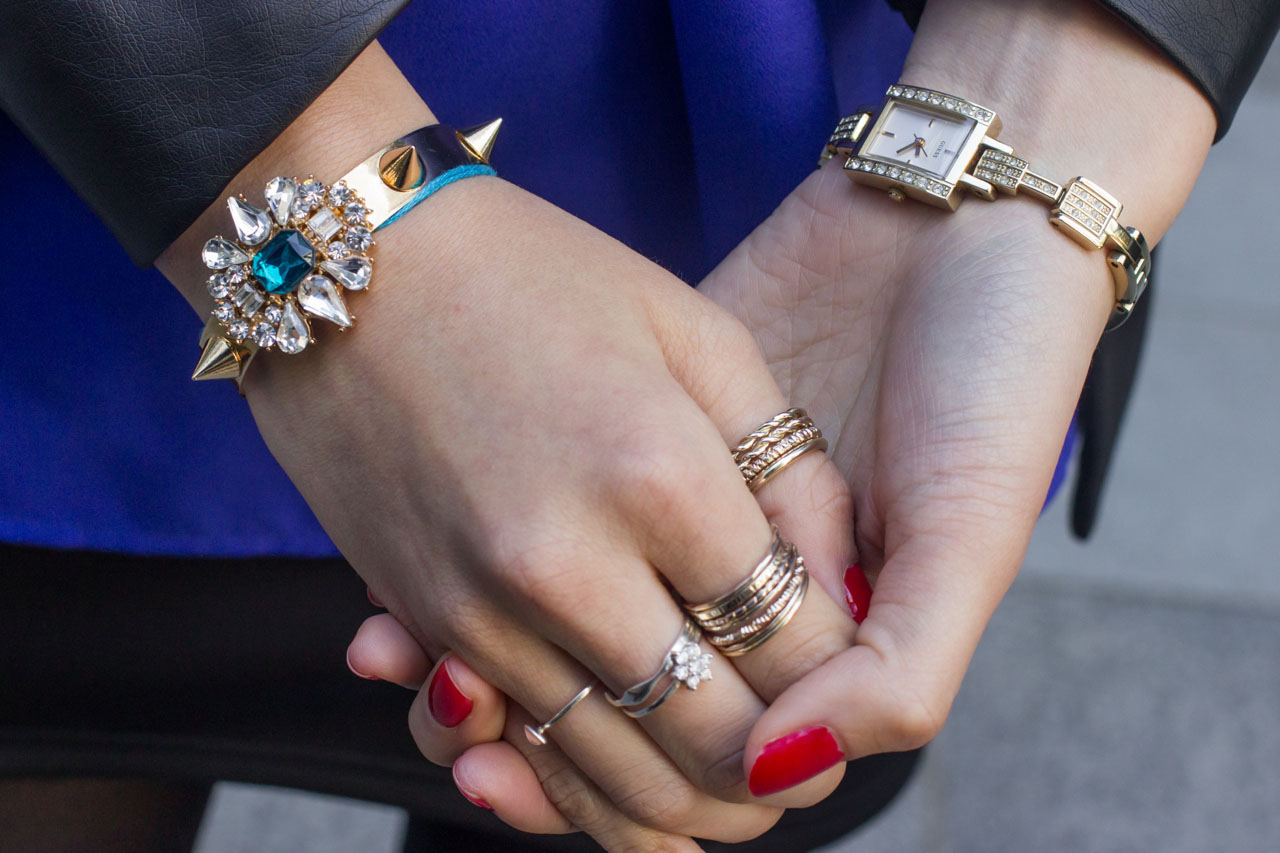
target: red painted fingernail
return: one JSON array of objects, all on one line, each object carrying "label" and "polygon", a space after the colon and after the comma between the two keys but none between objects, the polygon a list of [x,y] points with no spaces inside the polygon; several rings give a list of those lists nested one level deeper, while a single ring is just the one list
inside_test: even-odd
[{"label": "red painted fingernail", "polygon": [[363,679],[370,680],[380,680],[377,676],[367,675],[357,670],[350,660],[350,649],[347,650],[346,657],[346,662],[349,669],[352,673]]},{"label": "red painted fingernail", "polygon": [[869,607],[873,591],[864,572],[858,563],[845,570],[844,583],[847,605],[855,622],[861,624],[866,617]]},{"label": "red painted fingernail", "polygon": [[474,702],[459,689],[448,671],[448,660],[436,668],[429,687],[428,700],[429,710],[436,721],[446,728],[452,728],[460,724],[471,712]]},{"label": "red painted fingernail", "polygon": [[765,796],[792,787],[845,759],[830,731],[826,727],[818,726],[804,729],[776,739],[765,746],[751,768],[748,783],[753,796]]},{"label": "red painted fingernail", "polygon": [[493,811],[493,807],[482,798],[468,792],[458,778],[455,765],[453,776],[456,785],[460,793],[471,803],[486,810]]},{"label": "red painted fingernail", "polygon": [[367,597],[371,604],[381,608],[386,606],[382,602],[377,599],[371,588],[367,586],[366,591]]}]

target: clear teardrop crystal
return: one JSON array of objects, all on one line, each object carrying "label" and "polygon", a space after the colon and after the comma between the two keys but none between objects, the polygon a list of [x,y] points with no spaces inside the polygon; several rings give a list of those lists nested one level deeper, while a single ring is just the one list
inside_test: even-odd
[{"label": "clear teardrop crystal", "polygon": [[236,197],[228,197],[228,206],[234,223],[241,242],[250,246],[255,246],[263,242],[269,235],[271,231],[271,220],[269,215],[264,211]]},{"label": "clear teardrop crystal", "polygon": [[332,276],[345,288],[349,290],[363,290],[370,282],[372,269],[371,260],[361,257],[353,257],[340,260],[326,260],[320,264],[321,268]]},{"label": "clear teardrop crystal", "polygon": [[269,207],[277,222],[282,226],[286,225],[289,220],[291,206],[297,193],[297,183],[291,178],[280,176],[268,181],[265,191],[265,196]]},{"label": "clear teardrop crystal", "polygon": [[343,328],[351,327],[352,321],[338,288],[332,280],[321,274],[312,274],[303,280],[297,292],[298,303],[310,315],[328,320]]},{"label": "clear teardrop crystal", "polygon": [[295,305],[291,299],[284,307],[284,313],[276,337],[276,345],[283,352],[287,354],[297,354],[304,350],[310,341],[310,330],[308,322]]},{"label": "clear teardrop crystal", "polygon": [[207,267],[218,270],[225,269],[230,266],[243,263],[249,260],[249,255],[233,243],[220,237],[215,237],[208,240],[203,248],[202,259]]}]

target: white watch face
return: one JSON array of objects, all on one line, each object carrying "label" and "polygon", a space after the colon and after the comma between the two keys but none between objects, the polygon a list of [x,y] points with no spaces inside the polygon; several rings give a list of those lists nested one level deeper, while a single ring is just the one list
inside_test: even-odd
[{"label": "white watch face", "polygon": [[891,101],[873,137],[868,140],[862,155],[889,162],[900,163],[940,178],[945,178],[975,125],[974,119],[942,115],[926,109]]}]

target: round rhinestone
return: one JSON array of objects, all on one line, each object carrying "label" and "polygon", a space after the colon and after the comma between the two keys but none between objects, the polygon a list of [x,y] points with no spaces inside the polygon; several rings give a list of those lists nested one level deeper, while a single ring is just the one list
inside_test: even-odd
[{"label": "round rhinestone", "polygon": [[371,232],[368,229],[361,226],[353,226],[348,229],[345,236],[345,242],[351,249],[358,252],[362,252],[368,249],[372,242]]},{"label": "round rhinestone", "polygon": [[877,164],[874,170],[876,174],[884,175],[886,171],[886,167],[882,164]]},{"label": "round rhinestone", "polygon": [[215,274],[208,279],[207,286],[208,291],[211,296],[216,299],[222,299],[229,295],[230,287],[224,275],[220,274]]},{"label": "round rhinestone", "polygon": [[324,198],[325,188],[323,183],[317,179],[311,178],[302,183],[299,188],[299,199],[304,202],[308,210],[313,209],[321,204]]},{"label": "round rhinestone", "polygon": [[891,178],[895,178],[899,177],[900,172],[899,168],[895,167],[890,167],[887,172],[888,176]]},{"label": "round rhinestone", "polygon": [[250,331],[248,322],[242,319],[237,319],[229,325],[228,331],[233,340],[238,341],[242,341],[248,336]]},{"label": "round rhinestone", "polygon": [[358,202],[351,202],[346,207],[344,213],[344,218],[347,223],[353,225],[358,225],[362,223],[368,214],[368,209],[362,204]]},{"label": "round rhinestone", "polygon": [[235,317],[235,307],[231,302],[225,301],[219,301],[216,305],[213,313],[215,318],[220,322],[224,324],[228,323]]},{"label": "round rhinestone", "polygon": [[332,187],[329,192],[329,197],[331,202],[336,205],[341,206],[345,205],[350,199],[352,194],[350,189],[344,184],[340,182]]},{"label": "round rhinestone", "polygon": [[275,324],[279,323],[283,315],[282,309],[278,306],[273,304],[267,307],[264,312],[265,319],[270,323]]},{"label": "round rhinestone", "polygon": [[275,328],[267,322],[258,322],[253,329],[253,336],[254,340],[260,347],[269,348],[275,344],[276,336]]},{"label": "round rhinestone", "polygon": [[290,214],[294,221],[305,219],[311,209],[309,204],[301,197],[297,197],[291,205]]},{"label": "round rhinestone", "polygon": [[326,252],[330,259],[340,260],[347,257],[351,252],[345,243],[339,241],[333,241],[327,247]]}]

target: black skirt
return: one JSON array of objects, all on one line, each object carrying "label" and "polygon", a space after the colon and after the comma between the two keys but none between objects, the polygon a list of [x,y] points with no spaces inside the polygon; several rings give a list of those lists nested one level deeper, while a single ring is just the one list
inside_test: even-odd
[{"label": "black skirt", "polygon": [[[341,560],[153,558],[0,546],[0,775],[15,777],[139,777],[187,782],[226,780],[285,786],[385,803],[405,808],[412,816],[407,850],[475,850],[490,842],[525,850],[596,850],[584,836],[533,836],[517,833],[460,797],[448,771],[422,759],[408,733],[406,717],[413,694],[393,685],[356,679],[344,665],[346,647],[362,620],[378,611],[367,601],[362,580]],[[908,780],[919,754],[907,752],[853,762],[837,792],[814,808],[787,812],[780,824],[755,842],[733,846],[733,850],[806,851],[844,835],[884,807]]]}]

